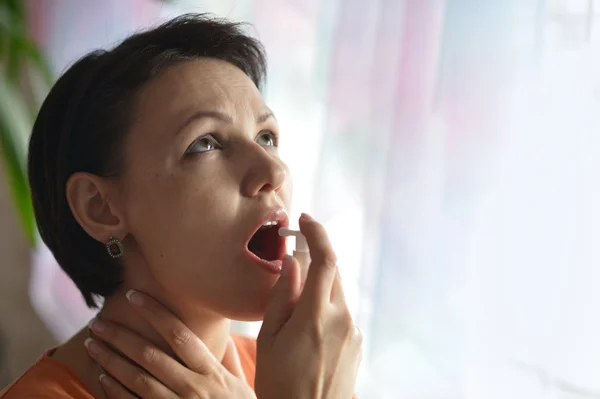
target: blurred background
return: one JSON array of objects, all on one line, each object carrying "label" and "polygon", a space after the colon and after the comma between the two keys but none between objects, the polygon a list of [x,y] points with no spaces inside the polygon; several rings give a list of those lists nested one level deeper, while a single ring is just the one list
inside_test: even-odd
[{"label": "blurred background", "polygon": [[[367,339],[357,389],[361,398],[600,398],[600,245],[600,0],[212,0],[21,0],[0,0],[0,337],[0,388],[16,377],[47,348],[69,337],[94,315],[35,234],[24,176],[25,148],[32,121],[51,83],[75,60],[92,49],[113,46],[129,34],[185,12],[207,12],[254,24],[254,33],[265,44],[269,59],[269,76],[265,96],[283,128],[281,151],[295,178],[294,216],[306,210],[326,224],[339,256],[347,297]],[[235,325],[240,332],[256,333],[258,325]]]}]

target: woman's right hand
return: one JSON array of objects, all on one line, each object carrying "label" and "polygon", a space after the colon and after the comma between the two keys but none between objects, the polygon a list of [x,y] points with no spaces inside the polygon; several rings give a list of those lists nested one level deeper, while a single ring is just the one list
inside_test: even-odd
[{"label": "woman's right hand", "polygon": [[345,300],[336,262],[336,258],[324,227],[304,213],[300,219],[300,229],[307,241],[312,259],[305,284],[301,287],[299,264],[291,258],[285,258],[281,277],[274,287],[257,341],[257,360],[255,384],[255,392],[259,399],[289,398],[298,399],[350,399],[353,395],[356,377],[362,354],[362,336],[359,329],[355,326]]}]

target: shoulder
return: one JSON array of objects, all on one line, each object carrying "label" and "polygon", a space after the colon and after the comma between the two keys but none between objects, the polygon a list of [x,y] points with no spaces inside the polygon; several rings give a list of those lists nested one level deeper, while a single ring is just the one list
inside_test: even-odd
[{"label": "shoulder", "polygon": [[0,399],[93,399],[93,396],[87,388],[75,375],[73,372],[64,365],[44,354],[38,361],[27,370],[16,380],[1,391],[0,392]]}]

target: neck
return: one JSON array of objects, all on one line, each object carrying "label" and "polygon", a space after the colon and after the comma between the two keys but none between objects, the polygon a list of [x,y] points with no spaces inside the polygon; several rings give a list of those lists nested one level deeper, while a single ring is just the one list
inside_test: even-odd
[{"label": "neck", "polygon": [[[137,313],[129,303],[125,295],[131,288],[149,295],[165,306],[172,314],[186,325],[195,335],[199,337],[219,362],[222,362],[230,333],[230,322],[227,318],[220,316],[197,303],[182,298],[175,293],[170,293],[156,281],[151,272],[143,267],[144,264],[130,253],[128,259],[129,263],[125,269],[124,282],[117,292],[106,299],[98,317],[105,320],[113,322],[126,328],[152,343],[176,360],[180,360],[167,343],[150,324]],[[88,332],[85,328],[63,345],[51,356],[71,368],[91,391],[99,398],[106,397],[98,381],[99,370],[96,364],[89,356],[83,344]]]},{"label": "neck", "polygon": [[124,282],[115,294],[107,298],[101,311],[99,317],[118,324],[136,333],[151,342],[166,353],[179,360],[164,338],[160,336],[156,330],[132,308],[125,295],[131,289],[148,294],[168,309],[173,315],[184,323],[197,337],[201,339],[217,360],[221,361],[225,352],[230,331],[230,321],[224,317],[215,313],[195,301],[183,298],[179,292],[171,292],[156,279],[139,249],[129,241],[126,267],[124,267]]},{"label": "neck", "polygon": [[226,348],[227,342],[230,332],[230,320],[195,307],[176,306],[170,299],[168,295],[136,285],[137,286],[123,286],[113,295],[107,299],[99,315],[100,318],[120,325],[136,333],[146,339],[171,356],[179,360],[164,338],[160,336],[156,330],[132,308],[125,296],[126,292],[132,289],[148,294],[166,307],[173,315],[184,323],[208,348],[218,361],[222,361]]}]

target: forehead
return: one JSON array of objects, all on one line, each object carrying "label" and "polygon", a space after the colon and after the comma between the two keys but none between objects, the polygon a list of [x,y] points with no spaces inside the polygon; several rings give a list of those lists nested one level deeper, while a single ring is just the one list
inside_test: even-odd
[{"label": "forehead", "polygon": [[176,117],[201,109],[212,110],[220,110],[225,112],[236,113],[236,109],[241,105],[254,109],[262,108],[265,104],[261,94],[250,78],[241,70],[228,62],[211,58],[203,58],[194,60],[180,62],[167,68],[145,86],[139,93],[137,104],[137,110],[146,115],[164,116],[168,114]]}]

